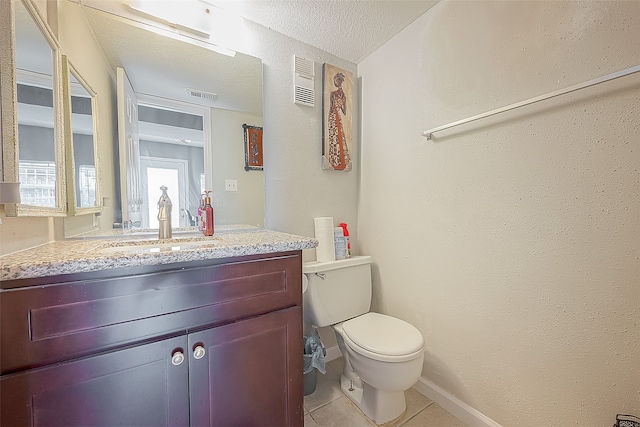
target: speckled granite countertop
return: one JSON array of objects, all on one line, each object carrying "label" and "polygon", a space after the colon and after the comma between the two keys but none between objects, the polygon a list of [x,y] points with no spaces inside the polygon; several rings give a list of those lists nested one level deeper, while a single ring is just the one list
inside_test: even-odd
[{"label": "speckled granite countertop", "polygon": [[160,241],[152,234],[108,236],[89,236],[58,241],[0,257],[0,281],[19,279],[138,266],[163,264],[261,254],[314,248],[318,244],[316,239],[263,229],[219,231],[213,237],[205,237],[197,233],[174,233],[173,238]]}]

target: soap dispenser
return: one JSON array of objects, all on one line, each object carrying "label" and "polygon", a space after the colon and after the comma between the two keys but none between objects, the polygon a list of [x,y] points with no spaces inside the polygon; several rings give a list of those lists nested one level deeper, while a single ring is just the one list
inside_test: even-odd
[{"label": "soap dispenser", "polygon": [[162,193],[157,204],[158,208],[158,213],[157,218],[159,222],[159,240],[172,238],[172,228],[171,219],[172,207],[172,203],[167,193],[168,188],[164,185],[160,187]]},{"label": "soap dispenser", "polygon": [[211,192],[211,190],[206,190],[205,192],[203,212],[203,221],[204,219],[203,228],[203,234],[206,236],[213,236],[214,232],[214,212],[213,208],[211,204],[211,199],[209,195]]}]

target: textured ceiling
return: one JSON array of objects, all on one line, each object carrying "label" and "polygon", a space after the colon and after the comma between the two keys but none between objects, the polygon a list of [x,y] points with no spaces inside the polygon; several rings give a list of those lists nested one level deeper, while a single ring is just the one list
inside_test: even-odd
[{"label": "textured ceiling", "polygon": [[437,3],[437,0],[263,0],[201,0],[235,13],[261,25],[328,52],[340,58],[357,64]]},{"label": "textured ceiling", "polygon": [[[136,92],[177,100],[260,115],[262,111],[261,86],[261,60],[240,54],[233,58],[213,53],[201,47],[158,35],[123,17],[131,14],[123,5],[135,0],[68,0],[88,6],[83,10],[111,66],[124,68]],[[382,1],[364,0],[199,0],[227,10],[287,36],[328,52],[340,58],[356,64],[390,39],[434,5],[438,0],[386,0]],[[186,87],[218,94],[218,99],[214,101],[189,97]],[[180,3],[175,0],[159,0],[168,3]]]}]

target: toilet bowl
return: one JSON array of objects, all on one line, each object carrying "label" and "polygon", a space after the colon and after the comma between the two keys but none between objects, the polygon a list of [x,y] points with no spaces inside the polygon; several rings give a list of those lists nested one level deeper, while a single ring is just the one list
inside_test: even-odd
[{"label": "toilet bowl", "polygon": [[364,414],[379,424],[393,420],[402,414],[406,408],[404,393],[420,378],[424,357],[424,340],[420,332],[412,325],[402,320],[382,314],[369,312],[371,297],[370,257],[355,257],[350,259],[324,263],[304,263],[303,269],[308,281],[307,291],[303,294],[305,320],[318,327],[331,326],[335,332],[339,348],[345,360],[345,366],[340,380],[342,392],[361,409]]},{"label": "toilet bowl", "polygon": [[[419,331],[411,325],[399,319],[371,312],[333,326],[341,352],[345,359],[345,366],[341,379],[341,388],[346,395],[359,406],[364,413],[379,424],[395,419],[403,413],[406,408],[404,392],[416,383],[421,374],[424,355],[424,342]],[[375,346],[370,344],[380,344],[388,339],[386,346]],[[353,327],[353,322],[357,322],[357,328]],[[380,328],[381,323],[388,326]],[[398,335],[391,335],[395,331]]]}]

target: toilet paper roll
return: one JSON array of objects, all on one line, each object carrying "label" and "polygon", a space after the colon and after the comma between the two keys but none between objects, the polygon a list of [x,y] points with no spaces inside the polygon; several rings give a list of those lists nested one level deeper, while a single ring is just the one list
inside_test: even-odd
[{"label": "toilet paper roll", "polygon": [[333,217],[321,217],[317,218],[314,218],[315,232],[315,236],[319,243],[316,249],[316,258],[318,262],[328,262],[335,261],[334,230]]},{"label": "toilet paper roll", "polygon": [[306,291],[308,287],[308,279],[306,275],[307,274],[302,274],[302,293],[304,294]]}]

